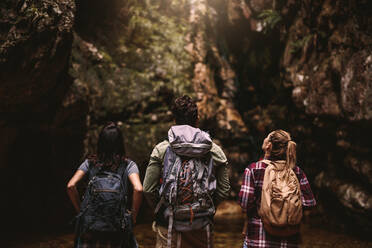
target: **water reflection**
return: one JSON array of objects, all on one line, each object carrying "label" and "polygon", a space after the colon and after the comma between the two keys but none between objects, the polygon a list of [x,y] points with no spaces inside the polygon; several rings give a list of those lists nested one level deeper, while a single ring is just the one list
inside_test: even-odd
[{"label": "water reflection", "polygon": [[[303,225],[302,230],[303,242],[301,246],[303,248],[329,248],[333,247],[350,248],[363,248],[372,247],[372,242],[368,241],[363,241],[347,235],[322,229],[318,227],[313,227],[309,225]],[[242,238],[240,234],[243,223],[241,215],[221,214],[215,220],[215,231],[214,248],[238,248],[242,247]],[[72,248],[74,235],[71,233],[66,234],[46,235],[39,235],[26,238],[24,237],[2,247],[13,248]],[[155,243],[155,234],[151,228],[151,223],[147,224],[140,224],[136,226],[134,231],[141,248],[153,248]]]},{"label": "water reflection", "polygon": [[[242,248],[242,237],[240,233],[242,225],[242,221],[235,219],[224,221],[222,219],[217,221],[215,225],[214,240],[214,248]],[[147,224],[138,225],[135,229],[135,234],[137,239],[140,244],[140,248],[153,248],[155,241],[155,233],[151,230],[151,225]]]}]

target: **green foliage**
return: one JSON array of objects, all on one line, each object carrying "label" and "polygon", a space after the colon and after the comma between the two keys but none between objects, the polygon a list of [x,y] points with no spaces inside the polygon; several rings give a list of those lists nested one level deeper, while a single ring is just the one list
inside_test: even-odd
[{"label": "green foliage", "polygon": [[[108,40],[104,37],[98,42],[87,43],[76,36],[71,60],[72,66],[70,72],[76,79],[75,86],[88,92],[87,98],[91,107],[91,111],[94,116],[103,118],[109,113],[117,115],[125,111],[135,103],[144,101],[157,94],[161,88],[166,88],[177,95],[182,94],[190,94],[192,90],[190,78],[192,71],[192,62],[191,57],[185,49],[187,42],[185,38],[188,32],[187,20],[175,16],[163,15],[155,3],[149,4],[130,1],[126,7],[128,11],[129,19],[126,29],[121,30],[121,33],[115,41]],[[113,22],[121,20],[113,17]]]},{"label": "green foliage", "polygon": [[[178,94],[187,90],[187,86],[191,85],[189,81],[188,76],[192,69],[191,64],[191,57],[185,50],[186,42],[185,38],[189,30],[186,21],[178,18],[164,15],[158,10],[158,6],[155,3],[143,5],[132,5],[129,10],[131,16],[129,24],[130,32],[130,37],[122,40],[122,48],[128,52],[124,55],[132,61],[137,61],[133,65],[134,69],[138,69],[144,73],[141,77],[147,76],[152,79],[152,83],[158,81],[154,88],[165,86],[171,88]],[[190,86],[188,91],[191,91]]]},{"label": "green foliage", "polygon": [[[75,34],[71,58],[70,75],[75,78],[72,90],[73,95],[88,102],[89,108],[88,124],[89,128],[86,140],[86,149],[92,152],[100,125],[107,120],[121,120],[126,127],[126,136],[129,142],[139,142],[137,150],[132,148],[129,152],[132,157],[139,159],[145,153],[149,153],[152,146],[161,138],[165,137],[171,121],[169,114],[166,100],[162,98],[160,92],[172,92],[176,95],[193,93],[190,76],[192,72],[192,58],[185,49],[187,42],[186,38],[190,31],[187,19],[176,15],[162,13],[155,1],[151,4],[141,1],[130,0],[124,4],[123,10],[128,17],[125,21],[117,17],[112,17],[113,27],[124,27],[120,29],[106,30],[87,42]],[[182,9],[182,5],[172,5],[173,7]],[[140,141],[136,141],[136,137],[142,137]]]},{"label": "green foliage", "polygon": [[312,37],[312,34],[311,34],[304,36],[304,37],[293,42],[292,41],[290,45],[291,47],[290,53],[291,51],[291,53],[295,53],[301,50],[307,43]]},{"label": "green foliage", "polygon": [[258,18],[262,20],[263,22],[264,29],[263,30],[264,33],[267,33],[274,29],[278,23],[282,20],[282,18],[279,13],[275,10],[272,9],[268,9],[263,11],[258,15]]}]

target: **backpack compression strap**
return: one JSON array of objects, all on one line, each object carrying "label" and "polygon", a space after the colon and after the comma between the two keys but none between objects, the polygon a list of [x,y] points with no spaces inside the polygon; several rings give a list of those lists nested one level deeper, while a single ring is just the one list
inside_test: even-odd
[{"label": "backpack compression strap", "polygon": [[[128,172],[127,167],[134,162],[128,159],[126,162],[121,162],[117,170],[116,174],[120,175],[121,179],[122,177],[122,181],[124,188],[125,192],[125,198],[127,198],[128,190]],[[93,165],[90,164],[89,166],[93,166],[89,168],[89,180],[93,180],[91,179],[98,174],[102,169],[102,167],[97,167]]]}]

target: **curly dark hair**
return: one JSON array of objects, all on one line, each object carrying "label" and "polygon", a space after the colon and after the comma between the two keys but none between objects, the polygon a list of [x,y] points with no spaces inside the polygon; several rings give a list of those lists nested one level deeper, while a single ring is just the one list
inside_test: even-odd
[{"label": "curly dark hair", "polygon": [[171,107],[171,110],[174,118],[177,125],[185,125],[196,126],[198,118],[198,111],[197,106],[194,100],[188,96],[184,95],[175,99]]}]

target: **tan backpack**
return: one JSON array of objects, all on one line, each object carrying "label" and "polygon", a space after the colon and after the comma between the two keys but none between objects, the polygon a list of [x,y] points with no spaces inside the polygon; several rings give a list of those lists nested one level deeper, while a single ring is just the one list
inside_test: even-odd
[{"label": "tan backpack", "polygon": [[265,170],[261,196],[261,204],[258,212],[263,222],[265,231],[275,236],[279,236],[283,237],[290,236],[299,232],[300,228],[300,224],[302,217],[302,209],[300,185],[296,175],[291,168],[287,168],[285,160],[277,161],[263,160],[262,162],[269,164]]}]

